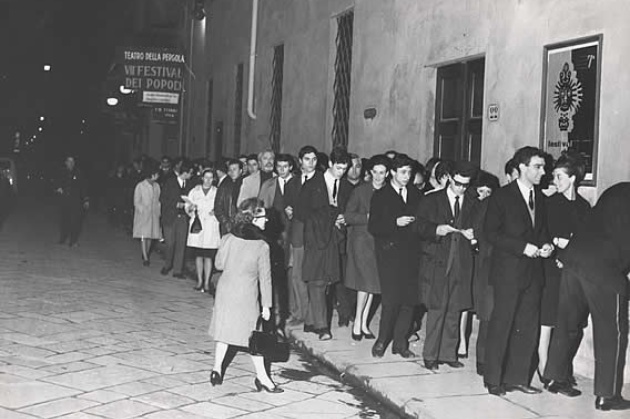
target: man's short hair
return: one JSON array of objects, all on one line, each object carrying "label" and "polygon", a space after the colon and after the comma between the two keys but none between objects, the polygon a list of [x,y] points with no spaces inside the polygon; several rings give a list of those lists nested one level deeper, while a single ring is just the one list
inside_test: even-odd
[{"label": "man's short hair", "polygon": [[546,153],[542,150],[538,148],[530,146],[526,146],[517,150],[514,155],[513,158],[517,168],[519,168],[520,164],[524,164],[525,166],[529,165],[532,158],[535,157],[539,157],[545,159],[545,155]]},{"label": "man's short hair", "polygon": [[494,175],[486,171],[482,170],[478,174],[474,183],[475,187],[489,187],[493,192],[499,189],[500,185],[499,179]]},{"label": "man's short hair", "polygon": [[330,154],[329,161],[332,164],[344,164],[351,165],[351,159],[349,153],[344,149],[340,147],[334,147]]},{"label": "man's short hair", "polygon": [[368,170],[372,170],[375,166],[380,165],[384,166],[386,169],[386,173],[387,171],[388,173],[391,168],[392,162],[393,161],[384,154],[380,154],[374,156],[370,158],[366,166]]},{"label": "man's short hair", "polygon": [[357,154],[353,153],[348,153],[349,155],[349,157],[351,161],[356,159],[360,159],[360,158]]},{"label": "man's short hair", "polygon": [[275,162],[276,164],[280,162],[285,162],[289,163],[289,166],[292,167],[294,166],[294,162],[293,157],[288,154],[287,154],[282,153],[275,156]]},{"label": "man's short hair", "polygon": [[298,158],[301,159],[307,154],[311,154],[312,153],[316,155],[318,154],[318,150],[314,147],[309,145],[306,145],[301,148],[298,153]]},{"label": "man's short hair", "polygon": [[507,175],[511,176],[514,170],[518,170],[518,166],[513,158],[512,158],[508,160],[505,165],[504,168],[505,175]]},{"label": "man's short hair", "polygon": [[270,153],[275,160],[275,152],[271,149],[266,149],[258,153],[257,157],[258,161],[261,161],[263,155]]},{"label": "man's short hair", "polygon": [[230,169],[228,168],[233,165],[238,165],[241,170],[243,169],[243,162],[239,159],[228,159],[226,163],[226,169]]},{"label": "man's short hair", "polygon": [[185,173],[187,173],[193,170],[193,164],[187,159],[183,159],[180,168],[180,174]]},{"label": "man's short hair", "polygon": [[407,154],[401,153],[397,153],[395,157],[391,160],[391,170],[396,171],[400,168],[408,166],[412,169],[413,169],[413,161]]},{"label": "man's short hair", "polygon": [[453,178],[456,174],[467,178],[474,178],[477,172],[477,167],[469,161],[462,160],[458,161],[454,164],[450,174]]},{"label": "man's short hair", "polygon": [[452,172],[455,164],[452,160],[444,159],[446,160],[442,160],[435,166],[435,179],[439,181],[441,179],[446,176],[451,175]]},{"label": "man's short hair", "polygon": [[252,160],[258,161],[258,156],[255,154],[251,154],[246,157],[246,161],[248,162]]}]

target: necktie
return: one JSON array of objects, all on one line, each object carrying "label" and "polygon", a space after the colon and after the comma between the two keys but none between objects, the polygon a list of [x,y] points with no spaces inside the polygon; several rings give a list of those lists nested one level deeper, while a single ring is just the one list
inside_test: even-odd
[{"label": "necktie", "polygon": [[184,180],[182,180],[182,189],[185,189],[186,183],[186,181]]},{"label": "necktie", "polygon": [[532,188],[529,193],[529,199],[528,204],[531,211],[533,211],[535,207],[534,202],[534,193]]},{"label": "necktie", "polygon": [[337,202],[336,201],[337,199],[337,191],[338,193],[337,186],[338,181],[339,180],[335,179],[333,189],[332,196],[333,194],[333,201]]},{"label": "necktie", "polygon": [[460,203],[459,201],[460,197],[458,196],[455,197],[454,210],[454,216],[455,220],[457,220],[459,216],[460,212]]},{"label": "necktie", "polygon": [[403,194],[403,188],[399,188],[399,194],[404,202],[406,202],[405,198]]},{"label": "necktie", "polygon": [[306,174],[304,177],[303,184],[307,182],[308,178]]}]

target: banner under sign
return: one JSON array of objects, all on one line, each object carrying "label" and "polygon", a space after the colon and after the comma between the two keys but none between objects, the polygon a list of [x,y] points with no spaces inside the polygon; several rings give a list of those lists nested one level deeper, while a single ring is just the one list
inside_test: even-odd
[{"label": "banner under sign", "polygon": [[143,102],[148,103],[173,104],[178,104],[180,95],[177,93],[160,92],[150,91],[143,91]]}]

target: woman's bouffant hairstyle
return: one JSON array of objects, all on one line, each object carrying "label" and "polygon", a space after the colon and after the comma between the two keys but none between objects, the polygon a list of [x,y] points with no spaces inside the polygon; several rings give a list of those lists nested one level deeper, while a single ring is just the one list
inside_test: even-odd
[{"label": "woman's bouffant hairstyle", "polygon": [[204,176],[206,173],[210,173],[214,176],[213,177],[211,184],[212,186],[216,186],[218,182],[218,179],[217,174],[214,168],[209,167],[202,170],[200,178],[201,176],[202,180]]},{"label": "woman's bouffant hairstyle", "polygon": [[241,229],[245,226],[251,224],[254,218],[261,215],[265,215],[265,210],[263,201],[256,198],[251,198],[244,201],[239,205],[236,213],[233,218],[233,229]]},{"label": "woman's bouffant hairstyle", "polygon": [[581,183],[585,176],[586,169],[586,165],[584,160],[582,156],[579,152],[572,150],[566,150],[568,151],[563,151],[561,156],[559,157],[554,166],[554,170],[560,168],[565,170],[568,176],[570,177],[575,175],[575,185],[576,187]]},{"label": "woman's bouffant hairstyle", "polygon": [[149,179],[154,175],[160,175],[160,167],[158,163],[153,161],[148,161],[143,164],[142,174],[144,178],[145,179]]}]

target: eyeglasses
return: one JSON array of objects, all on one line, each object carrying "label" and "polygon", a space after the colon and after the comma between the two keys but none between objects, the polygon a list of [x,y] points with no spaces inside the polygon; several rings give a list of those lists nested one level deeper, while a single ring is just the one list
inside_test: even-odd
[{"label": "eyeglasses", "polygon": [[451,182],[452,180],[454,186],[464,188],[468,188],[470,184],[470,182],[464,183],[458,181],[454,179],[451,179]]}]

